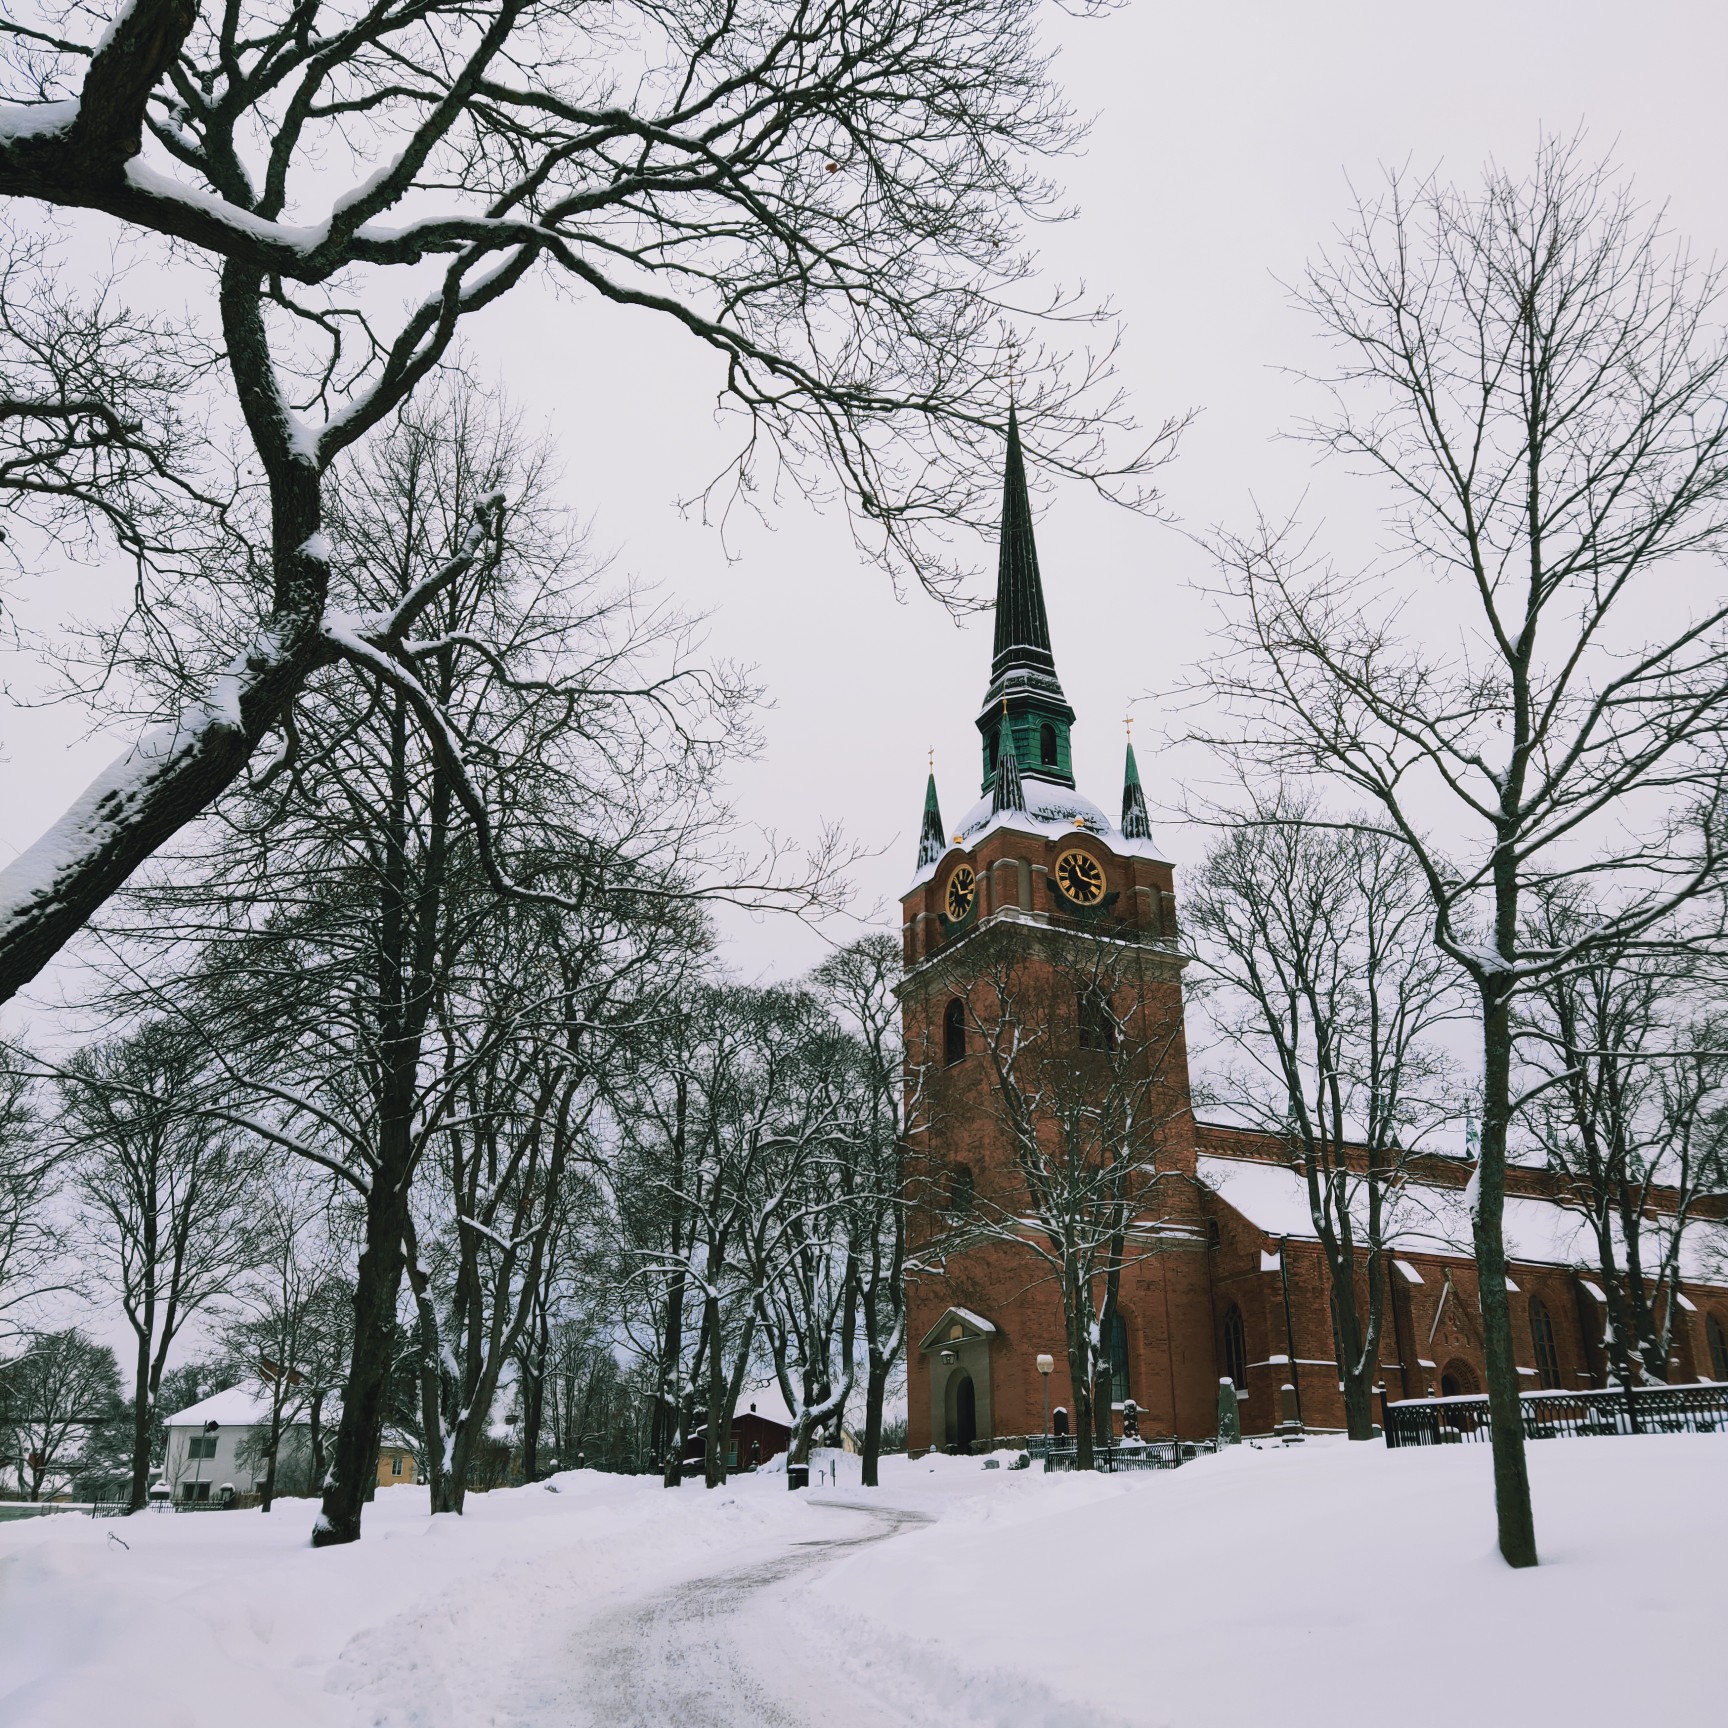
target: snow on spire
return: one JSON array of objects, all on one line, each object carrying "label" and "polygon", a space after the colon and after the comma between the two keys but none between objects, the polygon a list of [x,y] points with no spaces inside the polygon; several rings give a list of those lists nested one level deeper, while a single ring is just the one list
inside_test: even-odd
[{"label": "snow on spire", "polygon": [[1004,701],[995,774],[992,788],[991,813],[995,815],[1008,811],[1024,812],[1027,808],[1006,705]]},{"label": "snow on spire", "polygon": [[939,861],[946,849],[947,842],[939,806],[932,761],[926,791],[918,853],[917,867],[921,870]]},{"label": "snow on spire", "polygon": [[1131,735],[1127,743],[1120,829],[1124,839],[1137,840],[1150,840],[1151,832],[1148,811],[1139,775]]}]

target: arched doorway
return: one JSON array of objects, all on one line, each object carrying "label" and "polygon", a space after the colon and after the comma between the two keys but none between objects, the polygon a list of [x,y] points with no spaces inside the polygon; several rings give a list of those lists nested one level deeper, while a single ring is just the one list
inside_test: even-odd
[{"label": "arched doorway", "polygon": [[[1455,1359],[1445,1364],[1440,1381],[1441,1396],[1447,1398],[1474,1396],[1480,1394],[1480,1381],[1471,1366],[1461,1360]],[[1441,1417],[1442,1430],[1450,1430],[1455,1434],[1467,1434],[1476,1432],[1477,1419],[1469,1406],[1446,1408]]]},{"label": "arched doorway", "polygon": [[947,1389],[948,1445],[962,1454],[969,1453],[977,1437],[976,1391],[970,1374],[962,1370],[950,1376]]},{"label": "arched doorway", "polygon": [[1455,1359],[1448,1363],[1442,1373],[1440,1384],[1441,1390],[1440,1395],[1444,1397],[1473,1396],[1480,1393],[1479,1381],[1472,1368],[1465,1362]]}]

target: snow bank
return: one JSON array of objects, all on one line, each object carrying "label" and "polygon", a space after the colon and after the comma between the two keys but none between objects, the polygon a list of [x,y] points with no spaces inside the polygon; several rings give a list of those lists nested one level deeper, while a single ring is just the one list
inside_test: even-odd
[{"label": "snow bank", "polygon": [[[574,1471],[545,1486],[473,1497],[466,1518],[429,1518],[423,1489],[381,1490],[358,1546],[312,1552],[310,1502],[283,1502],[275,1512],[32,1520],[0,1526],[0,1726],[55,1728],[115,1721],[146,1728],[579,1728],[602,1721],[807,1722],[829,1728],[1233,1728],[1260,1721],[1307,1728],[1390,1714],[1404,1728],[1454,1728],[1461,1712],[1484,1722],[1619,1728],[1632,1721],[1698,1726],[1720,1720],[1715,1586],[1728,1545],[1728,1437],[1677,1436],[1557,1441],[1530,1448],[1543,1567],[1513,1574],[1494,1555],[1488,1448],[1241,1447],[1172,1472],[1104,1476],[983,1469],[980,1458],[884,1459],[881,1491],[853,1486],[844,1454],[836,1487],[796,1494],[765,1473],[712,1492]],[[617,1681],[658,1665],[642,1690]]]},{"label": "snow bank", "polygon": [[[1706,1653],[1719,1648],[1719,1582],[1728,1552],[1728,1438],[1677,1436],[1551,1442],[1529,1448],[1542,1567],[1514,1573],[1494,1553],[1489,1448],[1479,1446],[1396,1452],[1334,1440],[1292,1449],[1241,1447],[1172,1472],[1091,1481],[991,1473],[996,1515],[953,1517],[847,1560],[820,1580],[804,1605],[812,1635],[836,1618],[858,1622],[837,1659],[850,1678],[916,1719],[919,1688],[936,1679],[957,1720],[1025,1728],[1169,1724],[1174,1728],[1239,1728],[1248,1722],[1326,1728],[1372,1715],[1412,1728],[1455,1728],[1461,1716],[1488,1723],[1564,1723],[1573,1728],[1656,1722],[1697,1727],[1722,1720],[1721,1684]],[[1063,1485],[1040,1515],[1041,1489]]]},{"label": "snow bank", "polygon": [[573,1629],[615,1598],[740,1560],[772,1556],[837,1515],[812,1511],[804,1497],[757,1482],[708,1493],[696,1484],[668,1493],[652,1478],[623,1478],[587,1471],[563,1473],[545,1485],[470,1497],[465,1517],[430,1518],[424,1488],[383,1489],[367,1511],[362,1542],[316,1552],[307,1545],[316,1503],[280,1500],[272,1513],[141,1514],[121,1521],[62,1515],[0,1526],[0,1723],[9,1728],[78,1728],[121,1719],[133,1728],[465,1728],[538,1720],[534,1712],[498,1716],[501,1699],[556,1666]]}]

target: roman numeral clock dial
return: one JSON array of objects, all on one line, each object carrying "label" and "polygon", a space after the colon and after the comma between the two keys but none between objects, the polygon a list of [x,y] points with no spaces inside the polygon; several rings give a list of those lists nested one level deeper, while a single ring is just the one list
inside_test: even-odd
[{"label": "roman numeral clock dial", "polygon": [[1081,906],[1093,906],[1102,898],[1105,887],[1105,878],[1102,868],[1088,852],[1075,848],[1062,853],[1056,861],[1055,874],[1059,887],[1070,900]]},{"label": "roman numeral clock dial", "polygon": [[974,872],[969,866],[963,864],[956,867],[948,879],[944,896],[944,909],[950,922],[957,923],[963,920],[971,910],[976,900],[977,888]]}]

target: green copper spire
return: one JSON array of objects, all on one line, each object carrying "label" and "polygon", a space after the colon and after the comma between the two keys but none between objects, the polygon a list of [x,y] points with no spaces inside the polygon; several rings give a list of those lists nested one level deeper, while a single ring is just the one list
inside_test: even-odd
[{"label": "green copper spire", "polygon": [[1056,675],[1031,514],[1025,467],[1015,410],[1011,406],[1007,434],[991,680],[977,723],[984,742],[984,790],[990,790],[995,779],[1004,702],[1012,727],[1018,764],[1025,775],[1074,787],[1068,732],[1075,717]]},{"label": "green copper spire", "polygon": [[1127,745],[1121,819],[1121,832],[1124,839],[1150,840],[1151,832],[1147,807],[1138,771],[1131,737]]},{"label": "green copper spire", "polygon": [[1005,715],[1000,724],[1000,735],[992,786],[991,813],[995,815],[1008,811],[1026,811],[1026,804],[1010,721]]},{"label": "green copper spire", "polygon": [[939,861],[946,849],[947,843],[939,806],[936,784],[932,768],[928,779],[918,853],[917,867],[921,870]]}]

